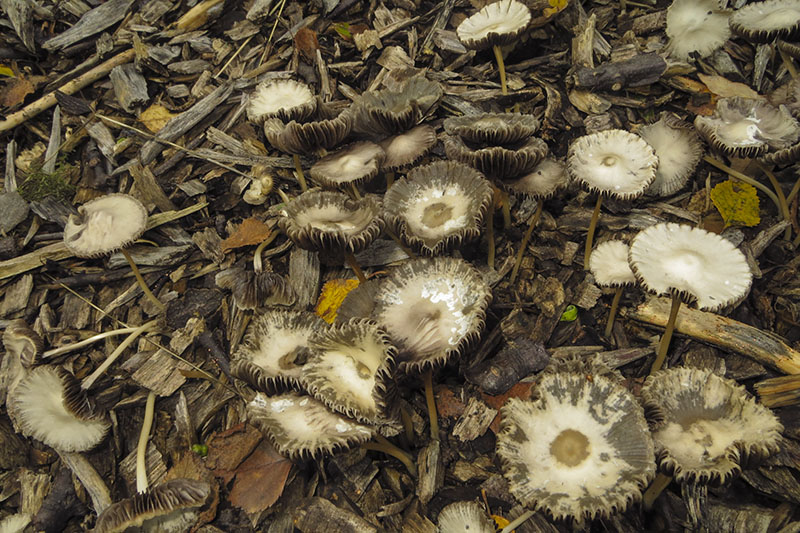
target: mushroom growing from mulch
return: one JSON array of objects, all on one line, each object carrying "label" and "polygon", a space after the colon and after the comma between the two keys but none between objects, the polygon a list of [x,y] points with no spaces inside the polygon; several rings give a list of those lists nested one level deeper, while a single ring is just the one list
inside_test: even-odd
[{"label": "mushroom growing from mulch", "polygon": [[593,251],[589,260],[589,269],[598,285],[605,287],[615,287],[615,292],[604,332],[605,338],[610,338],[619,303],[624,287],[636,283],[636,278],[628,263],[629,245],[620,240],[611,240],[600,244]]},{"label": "mushroom growing from mulch", "polygon": [[733,33],[744,37],[751,42],[767,43],[779,38],[787,38],[795,36],[800,32],[800,0],[766,0],[745,5],[733,12],[730,17],[730,27]]},{"label": "mushroom growing from mulch", "polygon": [[652,147],[658,160],[655,178],[645,192],[645,194],[665,197],[673,194],[685,186],[704,154],[704,148],[697,133],[692,125],[679,119],[672,114],[664,113],[657,122],[640,128],[637,133]]},{"label": "mushroom growing from mulch", "polygon": [[439,533],[496,533],[495,524],[480,504],[472,501],[458,501],[445,506],[439,514],[437,522]]},{"label": "mushroom growing from mulch", "polygon": [[728,22],[728,13],[718,0],[674,0],[667,10],[666,23],[666,35],[670,38],[668,46],[671,55],[678,59],[687,60],[692,56],[707,57],[720,47],[729,39],[731,32]]},{"label": "mushroom growing from mulch", "polygon": [[363,141],[348,145],[324,157],[316,162],[309,171],[309,175],[318,185],[330,189],[340,189],[349,186],[357,198],[359,194],[354,185],[369,181],[377,175],[385,158],[385,151],[378,145],[368,141]]},{"label": "mushroom growing from mulch", "polygon": [[285,122],[293,120],[302,121],[308,118],[316,109],[317,101],[311,89],[306,84],[290,79],[276,79],[261,83],[250,96],[247,110],[248,120],[261,125],[266,119],[275,117]]},{"label": "mushroom growing from mulch", "polygon": [[408,79],[395,88],[390,88],[374,91],[366,91],[354,102],[352,110],[355,131],[375,137],[396,135],[409,130],[416,126],[426,117],[434,112],[442,97],[443,91],[441,85],[422,76],[415,76]]}]

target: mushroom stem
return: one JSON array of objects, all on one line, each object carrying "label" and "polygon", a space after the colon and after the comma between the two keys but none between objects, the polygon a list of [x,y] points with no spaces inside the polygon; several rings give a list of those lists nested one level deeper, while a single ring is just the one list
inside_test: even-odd
[{"label": "mushroom stem", "polygon": [[510,281],[513,285],[517,276],[528,243],[532,235],[533,230],[537,224],[541,216],[543,208],[543,199],[537,199],[537,205],[536,210],[532,216],[530,217],[528,227],[521,242],[512,271]]},{"label": "mushroom stem", "polygon": [[501,89],[503,95],[508,95],[506,80],[506,74],[505,70],[504,61],[501,49],[499,45],[493,45],[493,50],[498,67],[499,75],[500,75]]},{"label": "mushroom stem", "polygon": [[361,196],[356,186],[351,181],[350,185],[352,197],[356,200],[361,200]]},{"label": "mushroom stem", "polygon": [[395,458],[402,462],[412,476],[416,476],[416,468],[413,462],[410,458],[407,453],[391,443],[381,435],[376,434],[375,438],[376,442],[371,442],[362,444],[361,447],[367,450],[379,451]]},{"label": "mushroom stem", "polygon": [[308,190],[306,182],[299,155],[293,153],[293,159],[297,175],[298,182],[301,188],[301,192],[305,192]]},{"label": "mushroom stem", "polygon": [[400,409],[401,420],[403,425],[405,438],[409,444],[414,442],[414,433],[412,417],[408,411],[404,406],[401,406]]},{"label": "mushroom stem", "polygon": [[612,333],[613,327],[619,304],[622,294],[623,290],[623,286],[617,286],[615,291],[608,317],[604,333],[605,338],[610,338]]},{"label": "mushroom stem", "polygon": [[367,280],[354,255],[349,249],[345,253],[345,260],[348,266],[353,270],[357,277],[360,283],[365,283]]},{"label": "mushroom stem", "polygon": [[254,271],[258,273],[262,272],[263,268],[262,258],[262,254],[264,250],[267,246],[273,242],[279,232],[275,229],[273,229],[268,237],[263,241],[259,244],[254,253],[253,261]]},{"label": "mushroom stem", "polygon": [[681,305],[681,300],[679,296],[675,294],[672,297],[670,312],[666,327],[659,344],[656,358],[650,370],[650,375],[651,375],[661,369],[664,363],[673,332],[674,332],[676,319]]},{"label": "mushroom stem", "polygon": [[716,159],[706,154],[703,158],[706,162],[719,169],[727,173],[728,175],[740,180],[753,186],[761,191],[769,197],[777,207],[779,213],[783,216],[783,211],[780,202],[775,194],[767,187],[758,181],[740,172],[735,170]]},{"label": "mushroom stem", "polygon": [[402,242],[402,240],[392,231],[388,228],[386,228],[385,231],[390,237],[391,239],[395,241],[402,250],[407,254],[409,258],[414,259],[418,256],[412,250]]},{"label": "mushroom stem", "polygon": [[156,298],[147,285],[140,272],[129,253],[125,248],[121,248],[121,252],[128,262],[140,287],[145,295],[151,302],[155,304],[158,309],[162,311],[166,309],[166,306]]},{"label": "mushroom stem", "polygon": [[671,482],[673,478],[662,473],[658,473],[656,477],[649,487],[646,490],[643,496],[643,505],[644,509],[649,511],[658,497]]},{"label": "mushroom stem", "polygon": [[46,351],[42,355],[43,358],[49,358],[54,357],[73,351],[77,350],[109,337],[119,335],[132,333],[137,329],[133,327],[123,328],[96,334],[81,341]]},{"label": "mushroom stem", "polygon": [[598,194],[597,200],[593,211],[588,230],[584,258],[584,269],[588,269],[590,255],[592,251],[594,235],[598,221],[603,198],[602,194]]},{"label": "mushroom stem", "polygon": [[[782,189],[773,172],[763,164],[758,163],[758,166],[762,172],[766,175],[775,191],[779,204],[780,209],[784,220],[791,221],[791,217],[787,200]],[[791,236],[792,227],[791,224],[785,229],[784,239],[789,240]]]},{"label": "mushroom stem", "polygon": [[145,408],[145,412],[137,447],[136,464],[136,472],[137,492],[141,494],[147,491],[148,487],[148,483],[146,467],[146,451],[154,416],[155,393],[150,391],[147,398]]},{"label": "mushroom stem", "polygon": [[493,225],[494,227],[493,221],[495,209],[494,204],[494,200],[492,200],[489,205],[486,221],[487,231],[487,244],[488,248],[487,257],[487,261],[489,268],[494,269],[495,257],[495,243]]},{"label": "mushroom stem", "polygon": [[84,379],[81,385],[82,390],[88,390],[101,375],[106,371],[128,346],[129,346],[143,333],[148,331],[158,324],[158,320],[152,320],[135,329],[106,359],[95,371]]},{"label": "mushroom stem", "polygon": [[524,512],[518,517],[512,521],[502,529],[500,533],[513,533],[514,529],[518,527],[530,518],[536,511],[528,509]]},{"label": "mushroom stem", "polygon": [[275,190],[280,197],[282,201],[284,204],[288,204],[291,200],[282,189],[276,187],[274,190]]},{"label": "mushroom stem", "polygon": [[393,185],[394,181],[395,173],[391,171],[385,173],[386,187],[387,191]]},{"label": "mushroom stem", "polygon": [[499,200],[503,216],[504,229],[511,228],[510,201],[508,193],[500,189],[496,189],[495,194],[499,195]]},{"label": "mushroom stem", "polygon": [[424,381],[426,401],[429,415],[431,436],[433,440],[438,441],[439,439],[439,434],[438,417],[433,390],[432,379],[432,369],[428,369],[424,375]]},{"label": "mushroom stem", "polygon": [[800,190],[800,177],[799,177],[793,186],[789,194],[786,196],[787,204],[791,204],[797,195]]}]

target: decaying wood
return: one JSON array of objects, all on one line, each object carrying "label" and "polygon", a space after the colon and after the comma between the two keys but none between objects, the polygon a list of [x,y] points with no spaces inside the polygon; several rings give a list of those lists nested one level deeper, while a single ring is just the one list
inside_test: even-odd
[{"label": "decaying wood", "polygon": [[783,407],[800,403],[800,376],[796,375],[789,375],[765,379],[755,384],[755,389],[761,402],[765,405],[772,408]]},{"label": "decaying wood", "polygon": [[587,89],[610,89],[616,92],[628,87],[638,87],[652,84],[657,82],[667,69],[667,63],[659,54],[653,53],[639,54],[630,59],[614,62],[604,63],[597,67],[591,68],[578,68],[572,77],[576,86]]},{"label": "decaying wood", "polygon": [[84,456],[79,453],[71,452],[59,452],[59,456],[63,462],[81,482],[84,487],[92,499],[93,507],[94,511],[98,514],[102,513],[112,502],[109,491],[103,480],[94,468]]},{"label": "decaying wood", "polygon": [[50,51],[62,49],[100,32],[123,19],[134,0],[110,0],[84,14],[78,22],[69,29],[50,39],[41,46]]},{"label": "decaying wood", "polygon": [[134,64],[126,64],[115,67],[110,73],[109,77],[113,85],[117,100],[126,112],[133,112],[135,107],[139,106],[147,102],[149,98],[147,88],[147,82]]},{"label": "decaying wood", "polygon": [[498,411],[489,407],[487,404],[478,398],[471,397],[463,413],[454,426],[451,434],[463,442],[474,440],[484,434],[495,417]]},{"label": "decaying wood", "polygon": [[329,533],[335,531],[345,533],[377,533],[377,528],[359,516],[336,506],[328,500],[318,497],[312,497],[302,502],[297,508],[294,520],[294,526],[304,533]]},{"label": "decaying wood", "polygon": [[427,504],[441,487],[443,483],[445,471],[441,455],[441,442],[438,440],[433,440],[423,449],[420,452],[417,459],[418,479],[416,492],[419,499],[423,504]]}]

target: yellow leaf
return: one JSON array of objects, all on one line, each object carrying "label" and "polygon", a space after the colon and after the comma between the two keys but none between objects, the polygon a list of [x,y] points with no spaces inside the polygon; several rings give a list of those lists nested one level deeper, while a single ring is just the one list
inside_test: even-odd
[{"label": "yellow leaf", "polygon": [[333,323],[336,317],[339,308],[342,302],[349,292],[358,286],[359,281],[351,279],[335,279],[325,283],[315,308],[315,312],[324,320],[329,323]]},{"label": "yellow leaf", "polygon": [[163,106],[156,104],[154,104],[140,114],[138,118],[149,131],[156,133],[170,120],[175,116]]},{"label": "yellow leaf", "polygon": [[716,185],[711,191],[711,199],[725,223],[725,227],[736,226],[754,226],[760,223],[759,208],[759,200],[755,187],[746,183],[738,182],[729,179]]},{"label": "yellow leaf", "polygon": [[11,68],[7,67],[4,65],[0,65],[0,75],[4,76],[13,77],[15,76],[13,71]]},{"label": "yellow leaf", "polygon": [[566,8],[568,4],[568,0],[548,0],[551,7],[543,9],[543,15],[546,17],[551,17],[556,14],[560,12]]},{"label": "yellow leaf", "polygon": [[[498,530],[500,530],[504,528],[510,524],[510,521],[499,515],[492,514],[491,517],[494,521]],[[512,530],[515,531],[517,530]]]}]

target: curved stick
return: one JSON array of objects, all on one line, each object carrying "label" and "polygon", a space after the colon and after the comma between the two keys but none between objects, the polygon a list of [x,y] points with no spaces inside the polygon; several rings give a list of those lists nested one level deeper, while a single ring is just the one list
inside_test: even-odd
[{"label": "curved stick", "polygon": [[140,272],[129,253],[125,248],[121,248],[121,252],[128,262],[140,287],[147,298],[156,305],[158,309],[162,311],[166,309],[166,306],[156,298],[147,285]]},{"label": "curved stick", "polygon": [[96,334],[81,341],[46,351],[41,355],[44,359],[54,357],[73,351],[77,350],[109,337],[119,335],[133,333],[137,328],[131,327],[129,328],[121,328],[116,330],[108,331]]},{"label": "curved stick", "polygon": [[113,363],[122,353],[130,345],[143,333],[153,328],[159,322],[156,320],[152,320],[135,329],[106,359],[99,367],[82,381],[81,388],[87,391],[94,383]]}]

